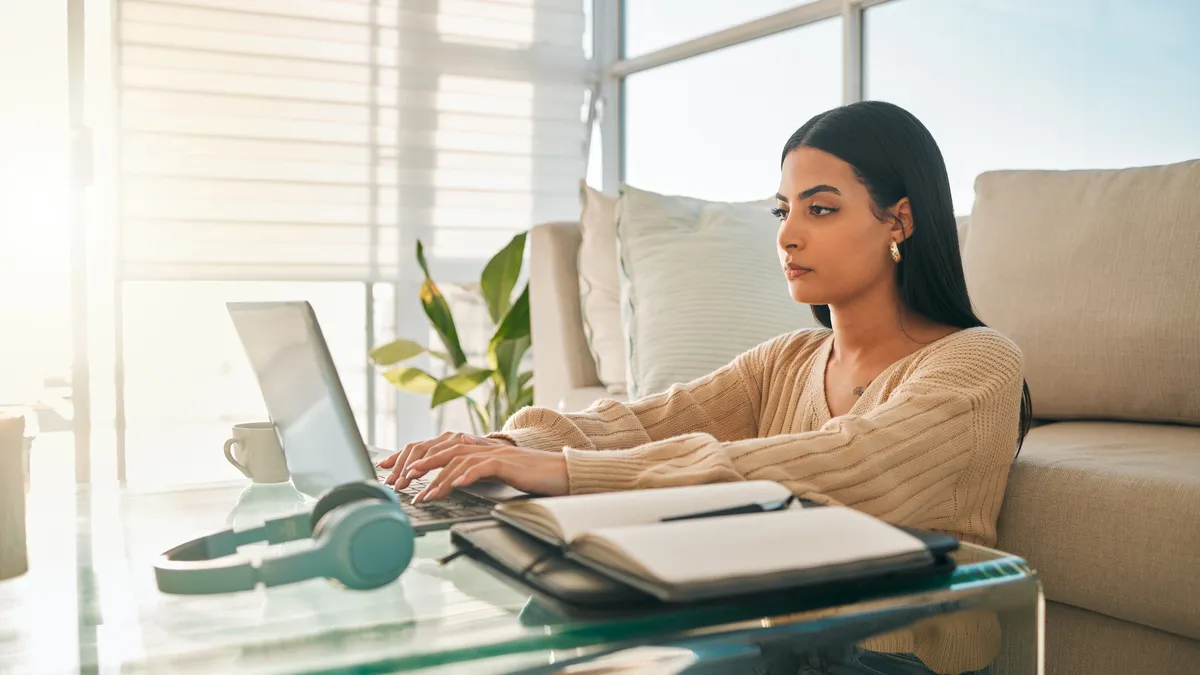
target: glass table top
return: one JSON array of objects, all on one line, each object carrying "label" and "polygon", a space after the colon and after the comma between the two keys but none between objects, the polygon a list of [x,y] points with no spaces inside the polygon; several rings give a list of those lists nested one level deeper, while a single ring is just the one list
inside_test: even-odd
[{"label": "glass table top", "polygon": [[1002,587],[1036,587],[1035,575],[1021,559],[987,549],[965,545],[959,556],[960,567],[948,578],[874,590],[783,595],[752,603],[732,601],[645,616],[568,620],[466,557],[439,564],[452,550],[447,532],[418,537],[414,560],[398,581],[374,591],[350,591],[322,579],[254,591],[206,596],[171,596],[157,591],[151,563],[160,553],[188,539],[232,526],[241,530],[269,518],[311,509],[311,501],[288,485],[228,485],[164,493],[77,488],[73,485],[28,495],[30,572],[0,584],[0,666],[2,672],[340,672],[501,672],[632,643],[667,641],[690,635],[711,634],[809,621],[835,621],[936,600],[948,593],[960,599]]}]

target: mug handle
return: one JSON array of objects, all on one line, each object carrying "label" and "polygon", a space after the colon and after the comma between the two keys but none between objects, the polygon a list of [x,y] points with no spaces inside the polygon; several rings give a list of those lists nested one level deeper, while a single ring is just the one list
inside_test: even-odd
[{"label": "mug handle", "polygon": [[237,461],[232,454],[232,447],[239,442],[236,438],[229,438],[224,445],[224,453],[227,460],[245,476],[251,479],[251,475],[248,469],[242,464]]}]

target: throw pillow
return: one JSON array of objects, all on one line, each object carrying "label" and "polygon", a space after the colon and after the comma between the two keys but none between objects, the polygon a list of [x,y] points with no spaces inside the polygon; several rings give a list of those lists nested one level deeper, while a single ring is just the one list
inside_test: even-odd
[{"label": "throw pillow", "polygon": [[737,203],[710,202],[691,198],[666,196],[625,186],[618,207],[618,241],[621,270],[622,319],[627,336],[628,384],[632,398],[645,396],[718,370],[740,353],[783,333],[818,325],[808,306],[792,300],[776,253],[778,222],[769,212],[775,200]]},{"label": "throw pillow", "polygon": [[582,209],[580,223],[582,237],[577,260],[580,291],[580,303],[585,335],[601,382],[610,394],[626,394],[626,366],[625,341],[621,321],[616,222],[616,198],[605,195],[580,180],[580,196]]}]

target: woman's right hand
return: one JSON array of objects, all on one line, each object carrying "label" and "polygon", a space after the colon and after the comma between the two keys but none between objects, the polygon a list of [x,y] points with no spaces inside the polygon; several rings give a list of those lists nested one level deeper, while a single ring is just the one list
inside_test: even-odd
[{"label": "woman's right hand", "polygon": [[512,446],[513,444],[505,440],[455,432],[444,432],[436,438],[406,445],[405,448],[395,453],[378,463],[379,468],[392,469],[385,481],[386,485],[393,485],[397,491],[406,488],[412,480],[406,477],[412,464],[434,451],[456,445],[466,444]]}]

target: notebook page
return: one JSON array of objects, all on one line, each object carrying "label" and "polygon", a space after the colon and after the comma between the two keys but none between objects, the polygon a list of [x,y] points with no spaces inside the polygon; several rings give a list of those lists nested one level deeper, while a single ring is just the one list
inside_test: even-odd
[{"label": "notebook page", "polygon": [[746,481],[671,488],[665,488],[535,499],[507,502],[497,506],[496,511],[511,519],[521,521],[523,513],[528,520],[542,521],[539,511],[549,515],[555,522],[562,540],[569,543],[585,532],[612,526],[657,523],[664,518],[755,503],[773,503],[787,499],[791,493],[784,485],[770,481]]},{"label": "notebook page", "polygon": [[[782,512],[740,515],[640,526],[614,527],[590,532],[580,537],[572,550],[586,558],[589,547],[616,550],[637,564],[622,566],[632,571],[641,566],[654,579],[669,585],[684,585],[734,577],[747,577],[799,569],[817,568],[851,562],[923,552],[926,547],[919,539],[870,516],[846,507],[824,507],[807,509],[789,509]],[[597,551],[598,557],[611,560],[612,556]]]}]

